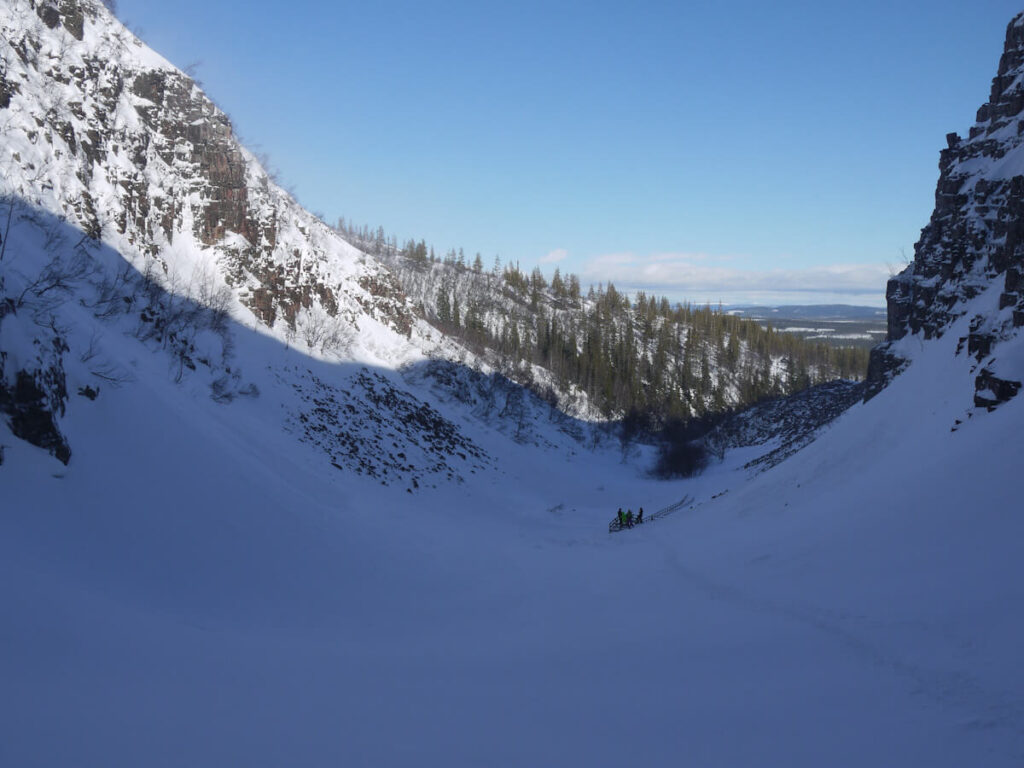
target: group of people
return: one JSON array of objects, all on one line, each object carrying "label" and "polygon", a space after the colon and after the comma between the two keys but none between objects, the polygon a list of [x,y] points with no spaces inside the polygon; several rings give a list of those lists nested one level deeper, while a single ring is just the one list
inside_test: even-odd
[{"label": "group of people", "polygon": [[634,524],[643,524],[643,509],[641,506],[635,516],[631,509],[624,512],[620,507],[617,514],[619,523],[621,527],[633,527]]}]

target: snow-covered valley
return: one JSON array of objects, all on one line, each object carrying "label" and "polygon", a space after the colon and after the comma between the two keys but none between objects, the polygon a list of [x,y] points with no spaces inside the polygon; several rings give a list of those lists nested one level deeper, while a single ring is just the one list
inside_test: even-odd
[{"label": "snow-covered valley", "polygon": [[[0,285],[0,764],[13,766],[556,765],[1016,766],[1024,763],[1024,573],[1019,493],[1024,403],[1012,386],[1024,377],[1024,299],[1017,225],[1024,183],[1006,172],[1020,156],[1024,15],[1014,19],[987,118],[943,154],[941,189],[966,183],[941,201],[914,263],[890,283],[890,340],[877,353],[870,393],[816,432],[789,436],[743,421],[703,473],[689,479],[653,480],[654,447],[624,444],[582,404],[572,416],[514,383],[419,317],[382,264],[342,240],[271,182],[203,93],[90,0],[14,1],[2,11]],[[644,507],[646,523],[612,535],[607,526],[617,509]],[[796,399],[759,418],[784,420]]]},{"label": "snow-covered valley", "polygon": [[[1016,661],[1024,634],[1019,548],[1024,526],[1008,487],[1021,461],[1019,399],[949,430],[962,413],[968,365],[949,371],[950,344],[939,343],[871,402],[852,408],[812,446],[772,470],[749,479],[741,451],[694,481],[651,482],[615,451],[580,452],[519,446],[483,428],[470,433],[486,451],[502,456],[501,468],[421,495],[316,469],[265,428],[254,403],[225,409],[205,397],[186,398],[162,374],[101,399],[70,427],[81,454],[68,469],[19,441],[5,457],[0,569],[7,612],[2,642],[3,761],[11,765],[550,764],[620,765],[640,759],[653,764],[1016,765],[1024,753],[1024,678]],[[605,527],[617,506],[644,506],[648,514],[687,495],[694,500],[672,515],[612,536]]]}]

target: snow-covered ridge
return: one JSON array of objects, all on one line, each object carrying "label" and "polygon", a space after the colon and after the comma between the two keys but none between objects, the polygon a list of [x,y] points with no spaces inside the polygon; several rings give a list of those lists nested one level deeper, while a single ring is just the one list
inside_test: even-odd
[{"label": "snow-covered ridge", "polygon": [[[233,313],[243,322],[259,324],[286,342],[305,341],[314,353],[375,360],[373,350],[389,349],[400,360],[416,357],[432,345],[429,331],[416,323],[411,308],[385,269],[343,240],[291,199],[237,140],[227,117],[187,76],[142,44],[95,0],[62,0],[58,3],[11,0],[0,15],[0,165],[3,169],[0,194],[49,212],[116,248],[140,272],[150,269],[167,280],[188,283],[197,269],[234,294]],[[330,344],[323,344],[324,326],[334,326]]]},{"label": "snow-covered ridge", "polygon": [[[496,382],[485,362],[423,321],[386,266],[347,242],[283,191],[236,138],[228,118],[187,75],[147,48],[96,0],[13,0],[0,8],[0,337],[0,410],[13,433],[68,463],[75,441],[67,422],[113,389],[144,382],[152,365],[181,388],[183,397],[207,397],[221,404],[259,399],[259,417],[272,432],[288,434],[325,469],[409,484],[413,488],[478,471],[491,460],[464,432],[466,418],[490,427],[513,415],[515,439],[549,446],[579,439],[585,430],[508,381]],[[466,381],[478,382],[470,405],[448,390]],[[428,363],[448,360],[452,369]]]}]

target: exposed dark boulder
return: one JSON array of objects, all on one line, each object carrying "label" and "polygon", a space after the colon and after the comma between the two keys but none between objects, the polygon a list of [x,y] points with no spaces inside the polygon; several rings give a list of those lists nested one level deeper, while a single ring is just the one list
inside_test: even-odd
[{"label": "exposed dark boulder", "polygon": [[[20,317],[14,310],[12,302],[4,302],[0,307],[0,339],[12,345],[0,351],[0,410],[14,435],[49,452],[65,464],[70,460],[71,451],[67,441],[59,429],[58,419],[64,415],[68,397],[64,361],[68,346],[63,336],[55,331],[41,329],[35,322]],[[11,352],[11,348],[20,348],[18,355]]]},{"label": "exposed dark boulder", "polygon": [[[56,415],[50,407],[50,403],[53,392],[44,385],[40,384],[32,374],[26,371],[18,371],[14,386],[1,395],[11,430],[14,435],[48,451],[64,464],[69,462],[71,454],[70,447],[56,424]],[[43,374],[44,379],[50,379],[54,372],[46,370]],[[63,386],[62,373],[59,385]],[[57,383],[51,380],[50,384]]]},{"label": "exposed dark boulder", "polygon": [[81,41],[84,36],[84,12],[79,0],[61,0],[59,8],[63,25],[66,30],[77,40]]},{"label": "exposed dark boulder", "polygon": [[1016,396],[1022,386],[1022,382],[1003,379],[996,376],[989,370],[983,369],[975,381],[975,389],[974,402],[977,407],[984,407],[990,410]]},{"label": "exposed dark boulder", "polygon": [[904,368],[906,361],[899,356],[891,352],[888,345],[884,344],[872,349],[869,358],[869,365],[864,387],[864,401],[870,400],[889,384],[896,375]]},{"label": "exposed dark boulder", "polygon": [[20,89],[17,83],[8,80],[4,72],[0,69],[0,109],[5,109],[9,107],[11,102],[12,97],[18,93]]},{"label": "exposed dark boulder", "polygon": [[61,19],[60,13],[55,3],[49,2],[44,2],[37,7],[36,11],[39,17],[48,28],[54,29],[60,24]]},{"label": "exposed dark boulder", "polygon": [[137,96],[158,105],[163,104],[163,97],[165,77],[164,73],[160,71],[148,71],[142,73],[136,77],[132,85],[132,92]]},{"label": "exposed dark boulder", "polygon": [[1024,285],[1021,278],[1022,272],[1018,266],[1008,267],[1006,274],[1004,284],[1004,290],[1008,293],[1018,292]]},{"label": "exposed dark boulder", "polygon": [[968,354],[980,361],[990,355],[992,348],[996,341],[995,335],[991,333],[979,333],[973,332],[968,335]]},{"label": "exposed dark boulder", "polygon": [[90,400],[96,400],[99,394],[99,388],[94,388],[91,386],[88,385],[78,388],[78,394]]},{"label": "exposed dark boulder", "polygon": [[80,3],[75,0],[60,0],[60,2],[42,2],[36,8],[36,13],[46,26],[51,29],[55,29],[61,24],[76,40],[82,40],[84,35],[84,13]]}]

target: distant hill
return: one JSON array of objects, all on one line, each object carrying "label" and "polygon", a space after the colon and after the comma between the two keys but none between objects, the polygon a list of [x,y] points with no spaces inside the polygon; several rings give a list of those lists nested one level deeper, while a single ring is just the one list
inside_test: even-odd
[{"label": "distant hill", "polygon": [[887,312],[885,308],[837,304],[817,305],[763,306],[737,306],[723,308],[728,314],[762,322],[774,330],[792,334],[805,340],[824,342],[837,347],[871,348],[884,340],[887,332]]},{"label": "distant hill", "polygon": [[839,304],[819,304],[821,305],[745,306],[731,306],[724,308],[727,313],[757,319],[775,316],[793,318],[824,320],[877,320],[884,324],[888,313],[884,307],[874,307]]}]

